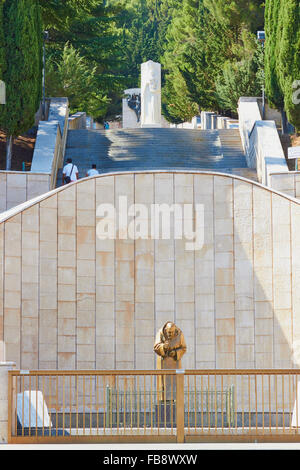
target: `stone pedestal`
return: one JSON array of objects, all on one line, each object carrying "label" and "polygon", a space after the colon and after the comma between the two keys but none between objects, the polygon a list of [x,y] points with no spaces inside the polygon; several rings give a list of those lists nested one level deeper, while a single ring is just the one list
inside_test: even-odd
[{"label": "stone pedestal", "polygon": [[[0,362],[0,444],[8,443],[8,371],[15,369],[16,365],[14,362]],[[13,396],[15,395],[13,392]]]},{"label": "stone pedestal", "polygon": [[161,64],[150,61],[146,62],[141,65],[141,128],[158,128],[162,127],[161,122]]}]

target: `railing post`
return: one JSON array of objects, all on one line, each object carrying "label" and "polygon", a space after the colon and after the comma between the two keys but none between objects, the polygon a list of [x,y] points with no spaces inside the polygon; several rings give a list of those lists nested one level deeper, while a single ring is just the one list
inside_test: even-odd
[{"label": "railing post", "polygon": [[184,443],[184,376],[184,370],[176,370],[176,416],[177,438],[177,443]]},{"label": "railing post", "polygon": [[14,413],[13,405],[13,390],[11,376],[10,377],[7,371],[14,370],[16,366],[14,362],[0,362],[0,444],[6,443],[10,442],[13,424],[12,417],[12,413]]}]

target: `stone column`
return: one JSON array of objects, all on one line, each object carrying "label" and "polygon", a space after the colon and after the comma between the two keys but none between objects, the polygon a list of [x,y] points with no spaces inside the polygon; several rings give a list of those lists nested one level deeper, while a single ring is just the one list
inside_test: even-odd
[{"label": "stone column", "polygon": [[14,362],[0,362],[0,444],[4,444],[8,442],[8,371],[15,369],[16,365]]}]

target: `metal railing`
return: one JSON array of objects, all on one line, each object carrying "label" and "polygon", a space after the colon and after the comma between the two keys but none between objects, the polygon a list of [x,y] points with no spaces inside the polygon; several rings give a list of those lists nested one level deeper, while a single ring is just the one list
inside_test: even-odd
[{"label": "metal railing", "polygon": [[252,440],[300,441],[300,382],[300,370],[195,370],[123,371],[9,371],[9,401],[8,434],[10,443],[59,442],[188,442],[241,440],[248,442]]}]

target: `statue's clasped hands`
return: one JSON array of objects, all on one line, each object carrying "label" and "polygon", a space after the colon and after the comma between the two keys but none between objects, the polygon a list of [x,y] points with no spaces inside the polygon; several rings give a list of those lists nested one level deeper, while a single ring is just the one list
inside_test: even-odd
[{"label": "statue's clasped hands", "polygon": [[164,345],[164,350],[167,356],[176,358],[176,350],[173,350],[171,349],[169,341],[166,341]]}]

